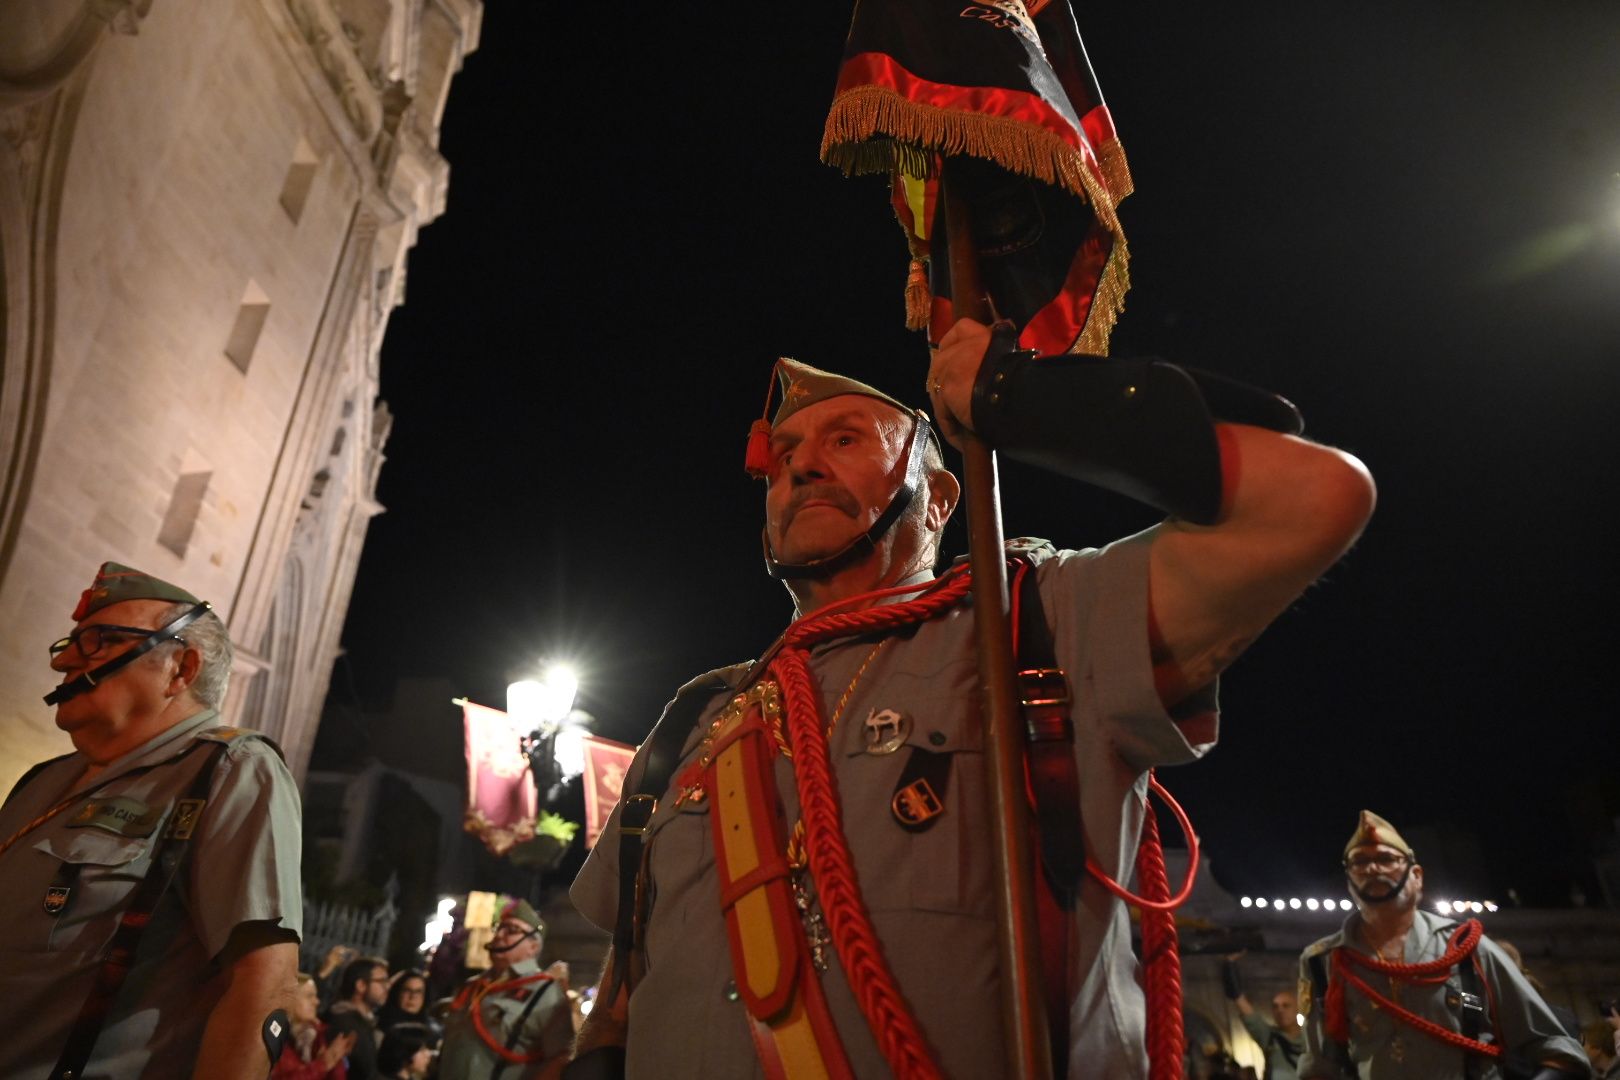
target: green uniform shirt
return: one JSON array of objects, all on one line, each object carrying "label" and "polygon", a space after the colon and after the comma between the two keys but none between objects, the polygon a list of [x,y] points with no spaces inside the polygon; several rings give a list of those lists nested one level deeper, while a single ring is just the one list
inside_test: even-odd
[{"label": "green uniform shirt", "polygon": [[[49,1075],[90,989],[118,920],[151,863],[150,852],[218,740],[202,733],[219,726],[218,713],[205,709],[113,762],[90,782],[81,799],[0,853],[0,1001],[13,1021],[0,1041],[0,1075],[10,1080],[42,1080]],[[294,781],[272,744],[245,733],[227,741],[179,873],[145,929],[136,963],[112,1009],[83,1077],[189,1077],[206,1021],[223,988],[216,958],[239,923],[262,921],[301,932],[301,807]],[[0,842],[11,836],[74,790],[89,762],[77,752],[48,765],[0,809]],[[45,910],[48,890],[70,888],[59,915]]]},{"label": "green uniform shirt", "polygon": [[1297,1080],[1297,1063],[1305,1048],[1303,1031],[1299,1030],[1292,1036],[1285,1035],[1272,1021],[1256,1012],[1240,1016],[1244,1026],[1250,1035],[1261,1048],[1265,1056],[1264,1080]]},{"label": "green uniform shirt", "polygon": [[[829,743],[847,841],[886,961],[948,1077],[998,1077],[1005,1067],[1000,1021],[994,878],[972,609],[961,602],[937,619],[896,630],[874,655],[875,637],[846,638],[814,647],[809,660],[827,722],[845,693],[849,695]],[[1049,544],[1030,548],[1056,657],[1068,674],[1086,849],[1116,880],[1130,881],[1141,821],[1146,768],[1198,758],[1216,739],[1213,711],[1181,724],[1167,715],[1154,689],[1147,622],[1149,532],[1094,551],[1054,551]],[[647,972],[630,999],[627,1072],[631,1080],[751,1080],[762,1075],[733,979],[733,969],[720,902],[708,801],[676,806],[673,789],[661,798],[648,830],[651,912],[645,932]],[[1144,1007],[1126,907],[1088,877],[1074,917],[1070,1075],[1130,1080],[1145,1076]],[[877,1079],[890,1073],[834,954],[820,980],[856,1076]],[[617,808],[570,892],[577,909],[603,929],[613,928],[618,890]],[[909,832],[897,819],[891,804],[913,754],[931,755],[948,780],[939,795],[944,811],[925,829]],[[712,696],[683,751],[683,762],[697,756],[702,734],[745,669],[724,669],[682,690]],[[792,761],[775,757],[776,789],[790,823],[799,816]],[[623,790],[633,791],[646,765],[638,754]]]},{"label": "green uniform shirt", "polygon": [[[574,1034],[571,1007],[559,982],[536,982],[509,991],[483,994],[479,1007],[484,1029],[500,1045],[522,1055],[540,1054],[545,1062],[569,1053]],[[473,1023],[469,1007],[465,1005],[446,1016],[445,1033],[440,1052],[438,1080],[515,1080],[534,1066],[506,1063],[482,1038]],[[538,973],[538,963],[531,959],[514,965],[496,981],[506,981]],[[489,980],[487,973],[470,981],[469,986]]]},{"label": "green uniform shirt", "polygon": [[[1338,932],[1309,946],[1302,955],[1301,984],[1310,988],[1305,1022],[1306,1051],[1297,1070],[1301,1080],[1464,1080],[1464,1051],[1396,1020],[1351,985],[1344,987],[1349,1030],[1348,1063],[1325,1034],[1322,996],[1311,981],[1310,958],[1321,955],[1330,980],[1333,959],[1324,955],[1343,944],[1371,956],[1355,929],[1360,915],[1352,913]],[[1564,1032],[1553,1013],[1511,960],[1488,937],[1481,937],[1475,952],[1485,975],[1482,991],[1494,1005],[1493,1023],[1506,1051],[1532,1064],[1555,1059],[1575,1076],[1590,1076],[1590,1067],[1581,1044]],[[1368,985],[1409,1011],[1454,1032],[1460,1032],[1461,984],[1455,969],[1443,983],[1400,983],[1392,993],[1391,978],[1358,968],[1356,972]],[[1430,962],[1444,954],[1458,922],[1419,909],[1404,944],[1404,964]],[[1476,1074],[1478,1080],[1499,1080],[1503,1072],[1495,1062],[1482,1064]],[[1481,1024],[1482,1034],[1492,1031],[1492,1021]]]}]

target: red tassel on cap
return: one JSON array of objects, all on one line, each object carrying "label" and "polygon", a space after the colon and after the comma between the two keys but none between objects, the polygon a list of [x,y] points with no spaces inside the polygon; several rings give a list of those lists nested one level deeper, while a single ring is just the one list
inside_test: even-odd
[{"label": "red tassel on cap", "polygon": [[769,473],[771,425],[768,420],[759,419],[754,421],[750,428],[745,459],[745,470],[751,476],[762,479]]},{"label": "red tassel on cap", "polygon": [[772,428],[770,417],[770,404],[778,383],[779,360],[772,368],[768,383],[763,416],[751,424],[745,456],[745,472],[756,479],[766,478],[770,468],[770,439]]}]

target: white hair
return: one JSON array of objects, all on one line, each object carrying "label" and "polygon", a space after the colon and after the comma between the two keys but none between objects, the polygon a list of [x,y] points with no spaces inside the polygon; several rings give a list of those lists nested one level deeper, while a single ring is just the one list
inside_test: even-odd
[{"label": "white hair", "polygon": [[[234,651],[227,628],[217,614],[210,610],[178,632],[187,645],[197,649],[201,656],[201,667],[189,689],[194,697],[205,706],[218,710],[224,703],[233,665]],[[162,616],[160,625],[165,625],[190,611],[195,605],[182,602],[167,609]]]}]

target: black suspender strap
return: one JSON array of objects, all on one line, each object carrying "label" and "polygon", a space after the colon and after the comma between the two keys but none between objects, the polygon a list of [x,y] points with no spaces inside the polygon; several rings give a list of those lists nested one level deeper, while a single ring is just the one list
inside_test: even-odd
[{"label": "black suspender strap", "polygon": [[[1309,957],[1306,963],[1310,978],[1312,1008],[1324,1009],[1329,982],[1327,969],[1328,953],[1320,952]],[[1348,1045],[1333,1039],[1327,1032],[1324,1023],[1322,1034],[1325,1053],[1352,1076],[1357,1072],[1350,1055]]]},{"label": "black suspender strap", "polygon": [[142,935],[155,909],[174,880],[210,792],[214,773],[226,744],[215,742],[191,750],[209,755],[184,796],[177,800],[164,831],[154,844],[148,871],[133,893],[106,950],[92,988],[81,1007],[50,1080],[79,1080],[118,994],[134,964]]},{"label": "black suspender strap", "polygon": [[[537,992],[533,994],[517,1018],[505,1043],[505,1049],[510,1052],[515,1050],[521,1036],[524,1024],[540,1000],[551,987],[558,984],[549,981],[541,984]],[[491,1080],[500,1080],[501,1075],[509,1063],[497,1057],[491,1075]],[[570,1007],[565,996],[564,992],[564,1007]],[[474,1003],[474,1008],[480,1007],[480,1003]]]},{"label": "black suspender strap", "polygon": [[[1460,987],[1459,1018],[1460,1034],[1473,1041],[1491,1041],[1491,1035],[1481,1036],[1486,1016],[1485,998],[1478,970],[1475,965],[1477,950],[1461,960],[1456,967]],[[1464,1080],[1474,1080],[1481,1075],[1481,1066],[1485,1063],[1480,1055],[1464,1052]]]},{"label": "black suspender strap", "polygon": [[[698,692],[706,686],[697,686],[677,695],[647,741],[644,771],[633,792],[626,795],[620,808],[618,863],[620,889],[613,938],[613,977],[604,1000],[613,1002],[621,986],[630,986],[629,972],[638,922],[637,888],[644,855],[644,837],[651,818],[680,763],[682,747],[711,696]],[[711,688],[715,693],[728,689],[717,678]]]}]

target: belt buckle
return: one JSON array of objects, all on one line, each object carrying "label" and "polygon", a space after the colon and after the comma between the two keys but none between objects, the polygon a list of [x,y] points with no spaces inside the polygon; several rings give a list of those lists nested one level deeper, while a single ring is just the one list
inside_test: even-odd
[{"label": "belt buckle", "polygon": [[1031,668],[1018,671],[1021,699],[1020,704],[1025,708],[1068,704],[1072,701],[1065,671],[1060,668]]},{"label": "belt buckle", "polygon": [[621,811],[618,829],[621,835],[641,835],[645,833],[651,818],[657,807],[657,798],[649,794],[636,794],[627,798]]}]

